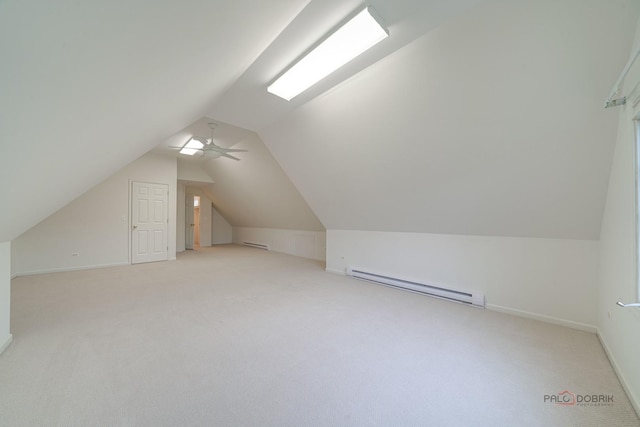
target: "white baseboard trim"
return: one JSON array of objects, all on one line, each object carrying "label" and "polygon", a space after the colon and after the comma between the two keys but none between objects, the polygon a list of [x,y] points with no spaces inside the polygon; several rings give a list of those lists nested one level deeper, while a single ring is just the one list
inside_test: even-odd
[{"label": "white baseboard trim", "polygon": [[487,304],[486,307],[489,310],[513,315],[517,316],[559,325],[593,333],[597,333],[597,329],[595,326],[578,322],[535,313],[501,306],[491,304]]},{"label": "white baseboard trim", "polygon": [[79,271],[84,270],[104,268],[130,265],[129,262],[119,262],[121,263],[116,263],[93,265],[82,266],[76,267],[67,267],[48,269],[37,270],[13,273],[12,278],[21,276],[34,275],[52,273],[62,272]]},{"label": "white baseboard trim", "polygon": [[6,340],[6,342],[0,346],[0,355],[7,349],[12,342],[13,341],[13,337],[10,333]]},{"label": "white baseboard trim", "polygon": [[337,274],[339,275],[346,276],[345,271],[338,270],[329,268],[325,268],[325,271],[333,274]]},{"label": "white baseboard trim", "polygon": [[637,396],[634,395],[629,386],[617,363],[604,338],[601,334],[599,328],[596,332],[596,334],[621,384],[628,398],[639,417],[640,415],[640,401]]}]

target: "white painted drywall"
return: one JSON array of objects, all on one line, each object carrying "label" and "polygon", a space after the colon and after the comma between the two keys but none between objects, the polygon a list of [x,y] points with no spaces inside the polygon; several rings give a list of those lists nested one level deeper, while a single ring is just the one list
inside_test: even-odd
[{"label": "white painted drywall", "polygon": [[169,188],[169,222],[168,233],[169,259],[175,259],[176,245],[176,159],[154,154],[146,154],[130,164],[99,185],[90,190],[12,241],[12,271],[14,275],[51,271],[57,271],[125,264],[129,263],[129,234],[130,230],[129,207],[131,181],[137,181],[167,184]]},{"label": "white painted drywall", "polygon": [[202,166],[202,163],[197,160],[199,159],[193,159],[189,160],[178,158],[177,163],[177,174],[178,180],[189,181],[193,181],[201,183],[214,183],[210,176],[206,173]]},{"label": "white painted drywall", "polygon": [[[118,2],[79,2],[63,0],[56,2],[0,1],[0,139],[0,180],[9,184],[0,186],[0,201],[10,209],[0,209],[0,241],[12,240],[112,175],[179,129],[183,128],[204,115],[214,99],[222,95],[229,87],[307,4],[309,0],[281,0],[274,2],[251,0],[196,0],[160,2],[148,0],[128,2],[125,11]],[[18,144],[25,134],[29,135],[29,144]]]},{"label": "white painted drywall", "polygon": [[[597,320],[600,337],[636,410],[640,413],[640,340],[637,339],[640,332],[640,309],[622,308],[615,305],[616,301],[620,300],[626,303],[638,301],[638,284],[636,275],[637,257],[635,234],[636,230],[634,156],[635,132],[633,118],[640,113],[640,108],[634,108],[633,104],[640,94],[637,90],[628,96],[631,102],[625,106],[607,110],[606,113],[619,117],[618,136],[611,171],[606,207],[602,224],[600,274],[598,294]],[[640,62],[634,66],[624,84],[625,89],[619,96],[628,94],[631,87],[640,80]],[[640,48],[640,20],[639,22],[634,49]]]},{"label": "white painted drywall", "polygon": [[233,243],[233,228],[225,218],[212,206],[212,210],[211,229],[212,233],[211,237],[212,241],[212,245],[221,244],[228,244]]},{"label": "white painted drywall", "polygon": [[598,239],[614,142],[617,121],[602,110],[602,100],[627,60],[640,3],[623,0],[504,0],[485,2],[395,52],[330,91],[315,98],[278,121],[259,130],[259,134],[326,229],[394,231],[473,235],[591,239]]},{"label": "white painted drywall", "polygon": [[491,308],[588,330],[595,331],[595,298],[598,269],[598,241],[551,239],[495,237],[361,231],[327,230],[327,270],[343,274],[348,266],[376,271],[418,281],[424,281],[450,287],[485,292],[487,305]]},{"label": "white painted drywall", "polygon": [[241,227],[233,227],[233,242],[237,244],[243,244],[243,242],[249,242],[268,245],[270,250],[306,258],[324,261],[325,258],[326,248],[326,236],[325,232],[318,232],[302,230],[276,229]]},{"label": "white painted drywall", "polygon": [[11,242],[0,242],[0,355],[12,341],[12,336],[10,332],[10,313],[11,279]]},{"label": "white painted drywall", "polygon": [[281,168],[257,134],[253,133],[232,147],[249,151],[237,153],[238,161],[224,158],[212,159],[205,163],[204,170],[216,183],[208,187],[211,199],[219,212],[235,227],[254,227],[274,229],[286,229],[316,231],[325,231],[323,226],[295,186]]}]

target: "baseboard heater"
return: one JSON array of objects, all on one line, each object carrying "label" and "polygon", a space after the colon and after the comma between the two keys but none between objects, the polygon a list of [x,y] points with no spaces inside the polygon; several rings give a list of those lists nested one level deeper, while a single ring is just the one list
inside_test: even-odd
[{"label": "baseboard heater", "polygon": [[420,283],[404,279],[391,277],[386,275],[361,270],[350,267],[347,270],[347,275],[351,277],[373,283],[389,286],[427,295],[438,298],[470,305],[476,307],[481,308],[485,308],[485,301],[484,294],[477,292],[471,292],[452,289],[425,283]]},{"label": "baseboard heater", "polygon": [[246,246],[248,246],[256,248],[263,249],[268,251],[269,250],[269,246],[265,244],[256,243],[252,242],[246,242],[246,241],[242,243]]}]

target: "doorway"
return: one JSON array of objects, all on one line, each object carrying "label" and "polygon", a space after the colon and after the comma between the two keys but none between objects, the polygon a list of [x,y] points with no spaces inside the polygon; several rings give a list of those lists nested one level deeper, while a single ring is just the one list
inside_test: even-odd
[{"label": "doorway", "polygon": [[202,215],[201,208],[201,197],[188,192],[185,195],[185,250],[191,250],[198,249],[202,244],[201,232],[205,231],[201,228],[201,219]]},{"label": "doorway", "polygon": [[198,249],[201,243],[200,234],[200,197],[195,195],[194,200],[194,249]]}]

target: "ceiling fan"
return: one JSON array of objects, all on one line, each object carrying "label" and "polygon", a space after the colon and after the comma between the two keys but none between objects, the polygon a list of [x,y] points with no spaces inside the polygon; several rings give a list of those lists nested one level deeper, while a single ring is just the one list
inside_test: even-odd
[{"label": "ceiling fan", "polygon": [[201,157],[207,156],[209,153],[215,155],[215,157],[211,156],[211,157],[216,158],[222,156],[238,161],[241,159],[228,154],[232,152],[246,152],[249,150],[241,149],[236,149],[221,147],[215,144],[213,138],[213,133],[218,124],[209,122],[209,127],[211,128],[212,136],[210,140],[204,137],[194,136],[182,147],[170,146],[170,148],[179,149],[181,154],[194,155],[197,151],[202,153]]}]

